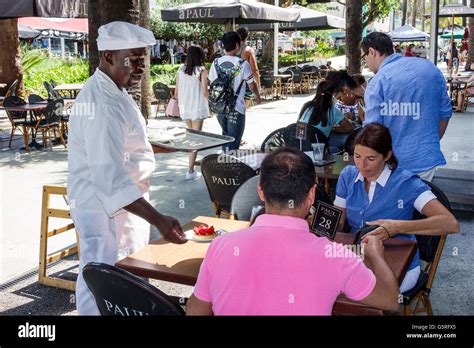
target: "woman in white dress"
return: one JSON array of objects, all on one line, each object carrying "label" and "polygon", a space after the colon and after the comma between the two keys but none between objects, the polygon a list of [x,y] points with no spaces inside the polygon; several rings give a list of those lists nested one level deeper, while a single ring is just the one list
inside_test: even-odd
[{"label": "woman in white dress", "polygon": [[[208,97],[208,72],[204,66],[204,54],[201,46],[194,46],[189,47],[186,59],[186,63],[179,68],[176,81],[175,97],[177,98],[181,117],[185,122],[187,127],[196,130],[201,130],[203,125],[203,120],[209,116]],[[186,180],[194,180],[200,177],[200,173],[194,170],[197,153],[196,151],[189,154],[189,169],[186,175]]]}]

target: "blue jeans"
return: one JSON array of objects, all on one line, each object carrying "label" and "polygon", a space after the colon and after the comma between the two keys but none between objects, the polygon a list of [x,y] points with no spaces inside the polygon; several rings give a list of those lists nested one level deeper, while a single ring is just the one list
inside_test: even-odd
[{"label": "blue jeans", "polygon": [[222,129],[222,134],[228,136],[235,138],[233,142],[225,145],[224,144],[222,148],[224,152],[231,150],[235,150],[239,148],[242,137],[244,132],[245,126],[245,115],[235,111],[232,115],[224,114],[218,114],[217,119]]}]

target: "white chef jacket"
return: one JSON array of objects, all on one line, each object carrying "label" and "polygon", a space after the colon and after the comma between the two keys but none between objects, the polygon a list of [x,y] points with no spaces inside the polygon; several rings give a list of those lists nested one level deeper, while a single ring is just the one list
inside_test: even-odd
[{"label": "white chef jacket", "polygon": [[76,303],[79,315],[99,314],[97,306],[82,276],[82,267],[90,261],[112,264],[145,246],[149,240],[149,224],[141,218],[122,209],[141,197],[148,198],[150,178],[155,168],[155,162],[153,150],[147,139],[145,121],[133,98],[124,90],[120,90],[106,74],[97,68],[95,73],[87,82],[79,94],[72,109],[69,121],[68,148],[69,173],[68,178],[68,196],[71,212],[80,241],[80,271],[76,287]]}]

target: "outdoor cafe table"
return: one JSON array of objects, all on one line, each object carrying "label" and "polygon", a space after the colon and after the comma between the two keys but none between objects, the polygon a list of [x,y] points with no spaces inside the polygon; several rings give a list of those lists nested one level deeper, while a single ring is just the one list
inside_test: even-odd
[{"label": "outdoor cafe table", "polygon": [[[29,112],[31,121],[37,121],[33,111],[41,111],[46,109],[47,105],[46,103],[33,103],[29,104],[5,107],[5,106],[0,107],[0,110],[15,112]],[[36,142],[36,135],[32,129],[32,142],[28,145],[25,141],[25,150],[28,151],[30,146],[38,149],[42,149],[42,145]],[[24,136],[26,140],[26,135],[24,135]]]},{"label": "outdoor cafe table", "polygon": [[[135,253],[116,263],[116,266],[139,276],[188,285],[194,286],[197,280],[199,269],[210,243],[199,243],[190,241],[181,245],[169,243],[161,239],[153,242]],[[416,252],[416,242],[407,240],[392,239],[384,240],[385,252],[385,258],[400,284]],[[183,226],[184,231],[191,229],[202,224],[212,225],[217,229],[223,229],[231,232],[248,227],[249,223],[245,221],[230,220],[199,216]],[[350,300],[340,295],[333,309],[334,314],[382,315],[382,311]],[[355,239],[354,235],[338,233],[335,240],[345,244],[352,244]]]},{"label": "outdoor cafe table", "polygon": [[58,92],[66,92],[74,99],[76,98],[78,93],[80,92],[84,85],[85,84],[61,84],[55,87],[54,86],[54,90]]}]

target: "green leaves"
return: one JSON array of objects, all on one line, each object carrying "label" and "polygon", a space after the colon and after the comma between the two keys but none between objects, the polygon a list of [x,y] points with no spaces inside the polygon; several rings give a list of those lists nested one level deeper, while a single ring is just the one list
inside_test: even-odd
[{"label": "green leaves", "polygon": [[78,59],[71,60],[51,59],[47,59],[36,65],[27,71],[25,68],[24,83],[27,95],[32,93],[45,96],[47,94],[42,82],[52,79],[59,83],[83,83],[89,78],[88,69],[88,63]]}]

